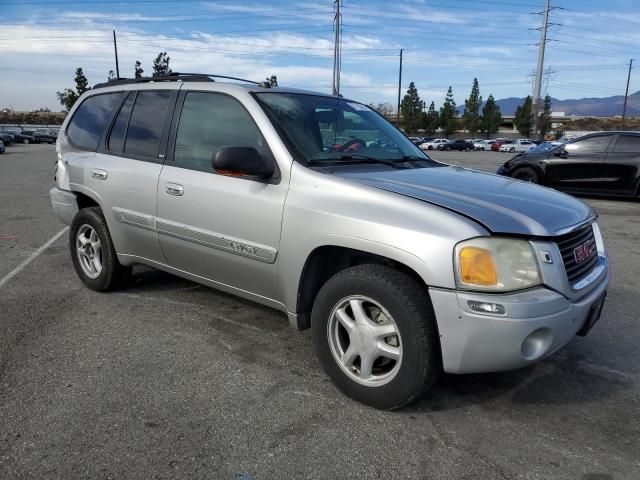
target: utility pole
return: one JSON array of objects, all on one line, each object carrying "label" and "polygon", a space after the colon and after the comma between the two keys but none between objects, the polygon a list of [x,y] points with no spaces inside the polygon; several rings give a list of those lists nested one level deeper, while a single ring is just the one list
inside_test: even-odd
[{"label": "utility pole", "polygon": [[399,73],[398,89],[397,104],[397,127],[400,128],[400,114],[401,96],[402,78],[403,56],[403,49],[400,49]]},{"label": "utility pole", "polygon": [[627,102],[629,88],[631,71],[632,69],[633,59],[630,59],[627,82],[626,87],[623,107],[622,118],[622,124],[621,129],[624,130],[625,126],[625,121]]},{"label": "utility pole", "polygon": [[334,50],[333,79],[332,94],[336,96],[340,95],[340,79],[341,57],[341,30],[340,32],[341,25],[340,0],[335,0],[335,10],[334,27],[335,31]]},{"label": "utility pole", "polygon": [[117,47],[116,33],[114,29],[113,31],[113,35],[114,49],[115,54],[116,74],[116,79],[120,79],[119,70],[118,56]]},{"label": "utility pole", "polygon": [[537,137],[538,132],[540,108],[540,100],[544,62],[545,49],[547,40],[548,17],[550,8],[549,0],[545,0],[545,8],[543,14],[543,24],[541,30],[541,38],[539,48],[537,67],[534,88],[533,109],[534,121],[534,133]]}]

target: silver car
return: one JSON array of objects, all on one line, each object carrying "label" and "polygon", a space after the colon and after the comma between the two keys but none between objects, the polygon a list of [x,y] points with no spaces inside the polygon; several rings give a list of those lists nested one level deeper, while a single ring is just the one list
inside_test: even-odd
[{"label": "silver car", "polygon": [[212,81],[210,76],[176,75],[147,81],[118,80],[97,86],[82,96],[67,117],[57,140],[58,163],[51,199],[55,213],[70,229],[70,255],[79,278],[92,290],[106,291],[125,287],[133,265],[144,264],[282,310],[296,330],[310,328],[320,363],[338,387],[352,398],[381,409],[399,409],[424,395],[443,371],[456,374],[499,371],[527,366],[552,354],[576,336],[586,334],[599,317],[609,281],[607,257],[594,211],[585,203],[561,193],[524,182],[435,162],[369,106],[339,97],[260,84]]}]

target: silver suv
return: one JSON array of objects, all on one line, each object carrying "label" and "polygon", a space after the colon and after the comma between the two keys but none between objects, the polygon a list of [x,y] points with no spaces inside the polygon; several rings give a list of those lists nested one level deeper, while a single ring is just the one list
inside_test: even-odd
[{"label": "silver suv", "polygon": [[362,402],[383,409],[399,408],[421,397],[434,384],[440,372],[459,373],[489,372],[524,367],[548,356],[578,335],[585,335],[600,315],[609,280],[607,257],[594,211],[583,202],[558,192],[512,179],[442,164],[431,159],[381,116],[363,104],[335,96],[258,84],[214,81],[212,76],[178,74],[154,79],[111,81],[84,94],[69,114],[57,140],[58,163],[51,199],[56,215],[70,227],[71,257],[78,276],[90,289],[105,291],[124,287],[134,264],[145,264],[283,311],[295,329],[310,328],[320,363],[342,392]]}]

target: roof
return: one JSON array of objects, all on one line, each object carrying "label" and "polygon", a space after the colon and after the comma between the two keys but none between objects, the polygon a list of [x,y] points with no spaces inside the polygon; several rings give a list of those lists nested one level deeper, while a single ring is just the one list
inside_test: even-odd
[{"label": "roof", "polygon": [[[170,74],[156,77],[130,78],[124,78],[114,79],[107,82],[97,84],[91,89],[93,90],[111,87],[130,86],[137,85],[141,87],[147,85],[152,85],[156,83],[174,82],[178,83],[185,82],[210,85],[212,82],[236,86],[253,93],[270,91],[283,93],[309,94],[313,95],[331,97],[331,94],[308,90],[285,87],[271,86],[269,82],[257,82],[236,77],[212,74],[171,72]],[[222,81],[216,80],[217,79],[222,79]]]}]

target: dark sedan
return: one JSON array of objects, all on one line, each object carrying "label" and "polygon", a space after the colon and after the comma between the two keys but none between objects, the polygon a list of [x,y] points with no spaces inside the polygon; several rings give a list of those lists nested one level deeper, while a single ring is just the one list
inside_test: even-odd
[{"label": "dark sedan", "polygon": [[10,145],[14,140],[15,139],[13,135],[5,132],[0,132],[0,141],[1,139],[6,146]]},{"label": "dark sedan", "polygon": [[36,143],[40,143],[40,140],[29,132],[21,131],[23,132],[13,131],[6,131],[14,137],[14,142],[16,143],[31,144]]},{"label": "dark sedan", "polygon": [[28,134],[34,137],[41,143],[47,143],[51,144],[55,143],[57,139],[57,135],[52,130],[46,129],[37,129],[32,131],[23,131],[24,134]]},{"label": "dark sedan", "polygon": [[438,146],[438,150],[444,150],[448,151],[450,150],[465,151],[469,151],[474,150],[474,144],[465,140],[459,139],[458,140],[452,141],[448,143],[442,144]]},{"label": "dark sedan", "polygon": [[634,197],[640,195],[640,132],[602,132],[588,135],[572,140],[562,145],[554,146],[544,143],[523,154],[516,155],[497,170],[498,174],[542,185],[571,193],[582,194],[596,194]]}]

